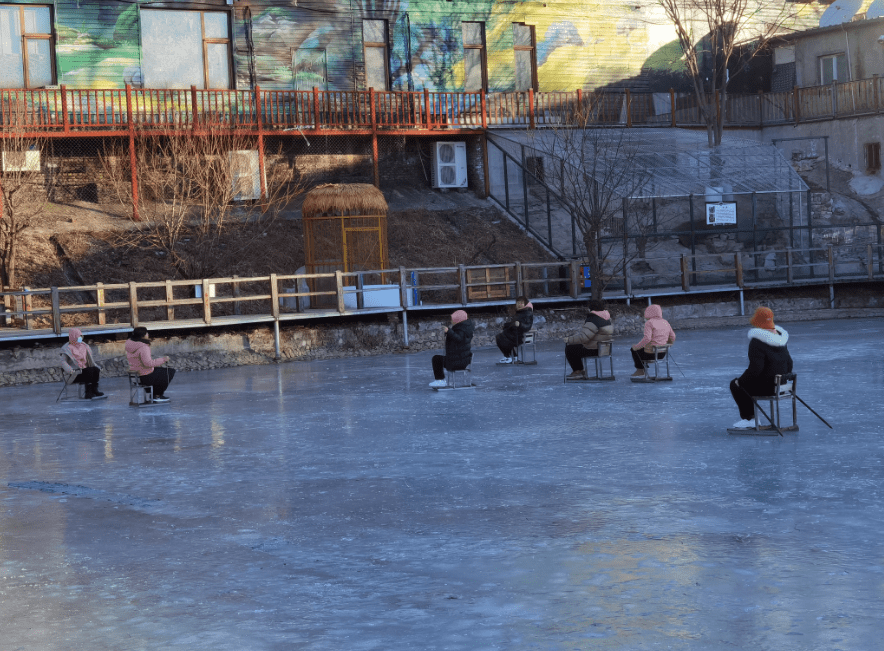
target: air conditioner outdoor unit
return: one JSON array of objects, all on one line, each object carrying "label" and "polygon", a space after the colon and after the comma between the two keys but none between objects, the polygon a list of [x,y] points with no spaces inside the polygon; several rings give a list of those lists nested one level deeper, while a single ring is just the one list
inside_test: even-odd
[{"label": "air conditioner outdoor unit", "polygon": [[230,167],[233,195],[233,199],[238,201],[255,200],[260,199],[261,191],[260,164],[259,166],[258,150],[239,150],[228,152],[228,159]]},{"label": "air conditioner outdoor unit", "polygon": [[27,150],[25,151],[4,151],[2,154],[2,163],[3,171],[8,172],[40,172],[41,168],[40,163],[40,150]]},{"label": "air conditioner outdoor unit", "polygon": [[462,142],[434,142],[432,166],[432,187],[437,188],[463,188],[467,186],[466,144]]}]

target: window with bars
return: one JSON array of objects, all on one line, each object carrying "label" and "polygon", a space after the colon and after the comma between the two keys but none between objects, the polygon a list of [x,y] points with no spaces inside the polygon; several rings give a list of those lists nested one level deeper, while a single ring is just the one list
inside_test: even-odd
[{"label": "window with bars", "polygon": [[387,40],[387,20],[363,20],[363,40],[365,64],[365,88],[383,91],[389,90],[389,62]]},{"label": "window with bars", "polygon": [[881,146],[880,142],[871,142],[864,145],[864,155],[867,172],[874,173],[881,170]]},{"label": "window with bars", "polygon": [[513,23],[514,52],[515,62],[515,91],[522,91],[532,89],[537,90],[536,38],[534,26],[521,23]]},{"label": "window with bars", "polygon": [[0,4],[0,88],[38,88],[53,84],[55,80],[54,51],[54,41],[52,30],[51,10],[49,6]]},{"label": "window with bars", "polygon": [[142,52],[144,86],[150,88],[188,88],[192,86],[202,89],[230,89],[232,81],[232,69],[229,28],[229,15],[225,12],[147,9],[141,9],[141,24]]},{"label": "window with bars", "polygon": [[485,44],[485,25],[481,22],[462,22],[462,31],[464,54],[464,92],[471,92],[483,91],[487,89],[487,70]]}]

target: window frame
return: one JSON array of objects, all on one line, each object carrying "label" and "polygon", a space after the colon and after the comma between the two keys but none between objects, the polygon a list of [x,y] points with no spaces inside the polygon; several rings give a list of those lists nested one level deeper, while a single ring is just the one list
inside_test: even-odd
[{"label": "window frame", "polygon": [[[530,53],[531,79],[530,89],[537,93],[539,88],[538,81],[536,44],[536,32],[535,25],[530,25],[523,22],[513,22],[513,29],[514,68],[514,82],[517,77],[516,72],[518,68],[518,59],[515,53],[519,51],[526,51]],[[530,29],[530,45],[520,45],[516,43],[516,26],[526,27]],[[530,90],[528,89],[516,89],[517,92]]]},{"label": "window frame", "polygon": [[[464,52],[464,92],[487,92],[488,88],[487,59],[486,26],[484,21],[461,21],[461,34]],[[467,74],[466,63],[466,50],[479,50],[481,73],[481,88],[477,90],[468,90],[466,87]],[[473,44],[467,44],[463,37],[464,31],[464,26],[468,24],[480,25],[481,35],[481,44],[477,45]]]},{"label": "window frame", "polygon": [[[185,8],[176,8],[145,6],[141,5],[139,9],[139,23],[141,19],[141,12],[186,12],[199,14],[201,35],[202,71],[202,90],[236,90],[236,75],[233,56],[231,32],[233,23],[231,11],[222,10]],[[226,52],[228,76],[228,85],[223,88],[214,88],[210,86],[208,58],[209,50],[208,45],[226,45]],[[217,14],[224,15],[227,23],[227,38],[211,37],[206,38],[206,31],[205,14]],[[142,76],[147,63],[144,59],[144,35],[139,28],[141,40],[140,45],[142,56]]]},{"label": "window frame", "polygon": [[[0,3],[0,8],[19,8],[19,23],[21,43],[21,59],[24,89],[44,88],[45,86],[34,86],[30,84],[29,56],[27,44],[29,40],[45,40],[49,42],[50,51],[49,56],[51,69],[50,73],[51,81],[49,85],[57,85],[56,46],[54,28],[53,5],[49,4]],[[49,11],[50,33],[27,33],[25,27],[25,9],[41,8]]]},{"label": "window frame", "polygon": [[[390,72],[389,49],[388,45],[389,37],[389,25],[387,19],[373,19],[363,18],[362,23],[363,59],[363,64],[365,71],[365,90],[368,91],[371,87],[368,81],[368,48],[383,50],[384,70],[384,87],[380,89],[376,88],[373,90],[385,92],[390,91]],[[366,41],[366,22],[382,23],[384,41]]]},{"label": "window frame", "polygon": [[[818,66],[820,85],[831,85],[831,83],[844,83],[850,80],[850,72],[847,66],[846,52],[837,52],[824,55],[818,56]],[[824,81],[825,77],[824,66],[828,61],[834,62],[833,71],[833,80],[828,83]],[[838,64],[839,57],[843,62],[843,69],[846,74],[846,79],[838,79],[838,72],[840,67]]]}]

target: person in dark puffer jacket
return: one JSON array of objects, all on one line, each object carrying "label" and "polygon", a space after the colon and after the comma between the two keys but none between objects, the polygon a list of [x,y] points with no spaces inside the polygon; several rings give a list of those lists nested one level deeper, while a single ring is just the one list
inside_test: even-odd
[{"label": "person in dark puffer jacket", "polygon": [[525,334],[533,327],[533,306],[525,296],[519,296],[516,301],[516,312],[513,320],[505,324],[503,331],[496,336],[496,343],[504,357],[498,363],[509,364],[513,362],[511,355],[514,349],[523,342]]},{"label": "person in dark puffer jacket", "polygon": [[441,388],[446,386],[444,370],[454,371],[466,369],[472,362],[471,342],[474,334],[474,325],[464,310],[456,310],[451,316],[452,326],[443,328],[445,335],[445,354],[432,356],[432,364],[435,380],[428,385],[433,388]]},{"label": "person in dark puffer jacket", "polygon": [[739,409],[741,421],[734,424],[734,428],[740,429],[755,428],[754,406],[751,396],[771,396],[775,389],[775,376],[792,373],[793,362],[787,347],[789,335],[785,329],[774,324],[772,311],[766,307],[758,307],[750,320],[752,327],[747,334],[750,340],[748,351],[749,366],[740,377],[731,381],[730,390]]},{"label": "person in dark puffer jacket", "polygon": [[611,342],[613,338],[613,327],[610,315],[603,300],[590,300],[589,305],[590,311],[579,331],[575,334],[566,338],[565,356],[573,371],[567,378],[576,379],[584,377],[583,358],[598,356],[598,349],[599,343]]}]

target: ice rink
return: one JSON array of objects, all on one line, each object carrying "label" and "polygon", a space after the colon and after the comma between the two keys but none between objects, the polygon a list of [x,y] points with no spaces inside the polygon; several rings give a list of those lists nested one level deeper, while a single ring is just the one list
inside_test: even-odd
[{"label": "ice rink", "polygon": [[726,385],[746,367],[747,328],[678,332],[671,383],[632,384],[627,338],[615,342],[615,383],[564,385],[564,343],[541,343],[536,366],[496,366],[497,349],[475,350],[473,390],[433,392],[430,352],[179,373],[168,392],[170,404],[130,408],[125,378],[102,381],[108,400],[54,403],[60,384],[0,388],[0,646],[4,650],[392,651],[401,650],[636,650],[870,651],[884,646],[884,355],[881,319],[784,323],[798,378],[797,393],[834,426],[832,431],[799,404],[799,432],[772,437],[732,436],[725,429],[740,418]]}]

